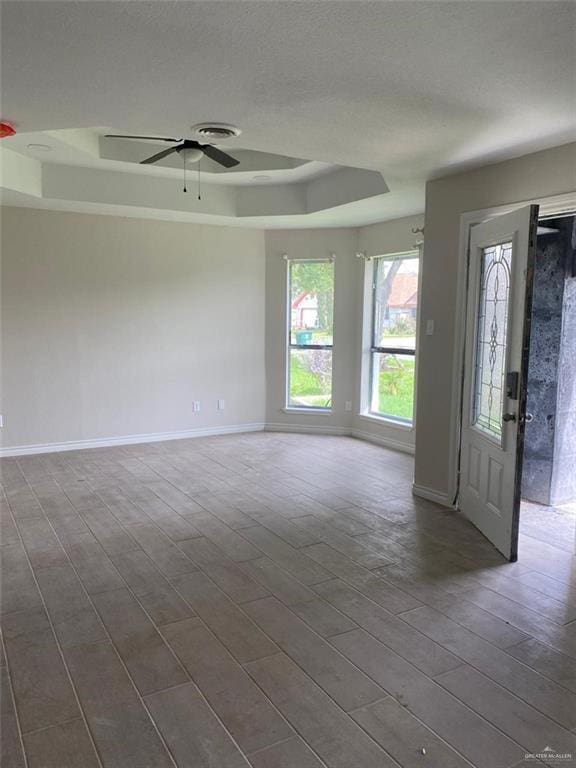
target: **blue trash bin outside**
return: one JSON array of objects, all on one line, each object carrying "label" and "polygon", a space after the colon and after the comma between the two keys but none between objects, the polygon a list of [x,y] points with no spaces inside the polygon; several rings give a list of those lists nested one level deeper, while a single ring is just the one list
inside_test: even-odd
[{"label": "blue trash bin outside", "polygon": [[296,331],[296,343],[299,345],[307,345],[312,343],[312,331]]}]

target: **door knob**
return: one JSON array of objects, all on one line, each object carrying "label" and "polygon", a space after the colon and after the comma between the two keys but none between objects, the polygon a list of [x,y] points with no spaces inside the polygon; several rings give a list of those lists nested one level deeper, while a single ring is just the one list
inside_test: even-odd
[{"label": "door knob", "polygon": [[516,420],[516,414],[514,413],[505,413],[501,419],[505,422],[515,422]]}]

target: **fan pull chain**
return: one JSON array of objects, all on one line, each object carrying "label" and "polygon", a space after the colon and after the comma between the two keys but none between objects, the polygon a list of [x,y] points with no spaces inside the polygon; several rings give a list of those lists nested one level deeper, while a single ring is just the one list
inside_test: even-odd
[{"label": "fan pull chain", "polygon": [[198,198],[199,202],[202,198],[201,197],[201,173],[200,168],[201,158],[198,162]]},{"label": "fan pull chain", "polygon": [[187,192],[186,181],[186,154],[184,150],[181,154],[182,154],[183,160],[183,173],[184,181],[183,192],[185,193]]}]

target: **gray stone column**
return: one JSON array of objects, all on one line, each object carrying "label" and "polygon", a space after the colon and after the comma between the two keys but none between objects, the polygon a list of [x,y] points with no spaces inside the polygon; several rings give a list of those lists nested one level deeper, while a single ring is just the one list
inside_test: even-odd
[{"label": "gray stone column", "polygon": [[526,426],[522,491],[523,498],[546,505],[556,505],[576,500],[576,278],[572,276],[574,261],[574,217],[545,222],[546,227],[557,229],[557,233],[540,235],[537,243],[528,383],[528,412],[534,415],[533,421]]}]

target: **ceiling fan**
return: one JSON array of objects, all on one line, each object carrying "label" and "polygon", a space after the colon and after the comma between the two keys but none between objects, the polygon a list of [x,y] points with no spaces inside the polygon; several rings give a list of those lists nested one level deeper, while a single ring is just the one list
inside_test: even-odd
[{"label": "ceiling fan", "polygon": [[141,161],[141,164],[153,164],[175,152],[179,154],[184,152],[183,157],[187,160],[192,162],[199,159],[203,154],[212,160],[227,168],[231,168],[238,165],[239,161],[229,155],[221,150],[209,144],[201,144],[193,140],[161,137],[119,135],[107,134],[106,138],[115,138],[137,140],[160,141],[176,144]]}]

